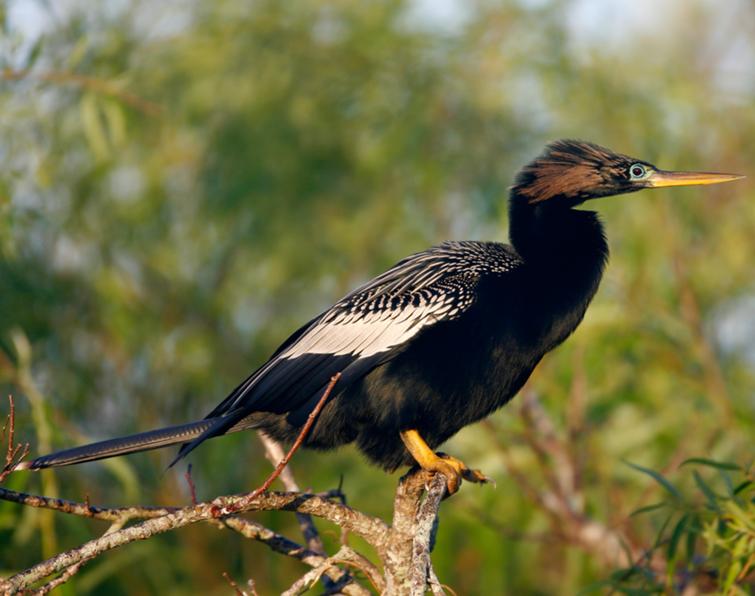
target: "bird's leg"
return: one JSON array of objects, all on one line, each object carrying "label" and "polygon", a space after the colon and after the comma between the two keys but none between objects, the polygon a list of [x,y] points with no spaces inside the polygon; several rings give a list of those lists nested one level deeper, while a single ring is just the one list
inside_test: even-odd
[{"label": "bird's leg", "polygon": [[443,454],[436,454],[426,443],[417,430],[400,431],[400,436],[407,449],[422,469],[443,473],[447,479],[447,487],[449,496],[457,491],[461,482],[462,478],[472,482],[484,483],[490,480],[478,470],[473,470],[469,468],[459,459]]}]

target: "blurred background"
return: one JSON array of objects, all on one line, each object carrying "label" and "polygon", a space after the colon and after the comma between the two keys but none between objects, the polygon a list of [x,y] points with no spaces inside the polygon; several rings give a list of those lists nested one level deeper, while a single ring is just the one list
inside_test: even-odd
[{"label": "blurred background", "polygon": [[[675,572],[708,573],[746,588],[749,537],[726,526],[736,507],[755,526],[751,491],[755,402],[755,187],[755,5],[749,0],[588,1],[580,0],[461,1],[182,0],[113,2],[6,0],[0,6],[0,413],[7,413],[6,394],[16,397],[19,439],[31,441],[33,453],[195,419],[210,409],[297,327],[354,287],[410,253],[447,239],[507,240],[507,188],[517,170],[556,137],[584,138],[668,168],[739,172],[751,177],[733,185],[641,193],[594,203],[607,227],[613,257],[600,291],[577,333],[541,364],[523,395],[483,424],[463,430],[446,449],[497,479],[497,488],[468,486],[444,504],[434,560],[439,579],[460,594],[565,594],[678,588]],[[143,594],[230,593],[223,571],[241,583],[252,577],[260,594],[278,593],[306,571],[301,565],[233,534],[201,524],[111,552],[85,567],[60,593]],[[111,505],[189,503],[182,469],[165,471],[174,451],[169,450],[49,472],[10,476],[9,488]],[[16,571],[103,532],[101,523],[0,503],[0,574]],[[371,467],[352,447],[326,454],[298,452],[291,466],[301,486],[319,491],[342,485],[351,505],[371,514],[389,516],[397,479]],[[211,440],[191,457],[199,499],[253,489],[271,470],[254,433]],[[297,522],[291,514],[265,513],[255,518],[299,541]],[[643,575],[642,548],[664,557],[669,577]],[[326,542],[337,543],[336,529],[320,523]],[[718,461],[681,465],[689,457]]]}]

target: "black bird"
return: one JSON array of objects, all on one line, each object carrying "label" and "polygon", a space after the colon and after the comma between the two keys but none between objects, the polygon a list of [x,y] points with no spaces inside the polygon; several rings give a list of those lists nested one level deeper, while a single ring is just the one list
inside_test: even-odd
[{"label": "black bird", "polygon": [[544,355],[565,340],[580,323],[601,279],[609,252],[602,226],[595,212],[574,209],[586,200],[656,187],[721,183],[741,177],[732,174],[663,171],[648,163],[584,141],[562,140],[548,145],[543,154],[519,172],[509,198],[511,245],[489,242],[447,242],[411,256],[352,292],[290,336],[271,357],[202,420],[69,449],[18,464],[15,469],[36,469],[67,465],[182,443],[177,460],[211,437],[246,429],[259,429],[282,442],[294,441],[334,373],[343,374],[303,445],[323,450],[354,442],[374,462],[389,471],[411,463],[448,475],[449,492],[455,492],[462,478],[482,483],[486,478],[454,457],[436,454],[434,449],[467,425],[484,418],[513,398]]}]

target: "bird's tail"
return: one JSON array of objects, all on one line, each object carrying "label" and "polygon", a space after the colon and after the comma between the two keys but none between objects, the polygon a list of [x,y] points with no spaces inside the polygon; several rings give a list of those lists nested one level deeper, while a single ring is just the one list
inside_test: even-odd
[{"label": "bird's tail", "polygon": [[31,461],[24,461],[13,466],[13,470],[38,470],[46,468],[64,466],[113,457],[131,453],[144,451],[180,443],[190,442],[197,438],[217,424],[218,418],[208,418],[199,421],[167,427],[150,431],[93,443],[56,452],[38,457]]}]

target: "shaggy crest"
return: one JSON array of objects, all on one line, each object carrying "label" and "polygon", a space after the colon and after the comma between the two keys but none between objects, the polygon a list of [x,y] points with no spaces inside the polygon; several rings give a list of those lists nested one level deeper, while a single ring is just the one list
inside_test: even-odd
[{"label": "shaggy crest", "polygon": [[559,140],[548,145],[542,155],[526,166],[518,175],[513,191],[524,198],[531,204],[542,202],[557,196],[580,200],[589,196],[595,196],[596,192],[608,179],[624,169],[627,165],[638,161],[628,156],[617,154],[596,144],[577,140]]}]

